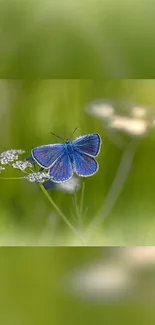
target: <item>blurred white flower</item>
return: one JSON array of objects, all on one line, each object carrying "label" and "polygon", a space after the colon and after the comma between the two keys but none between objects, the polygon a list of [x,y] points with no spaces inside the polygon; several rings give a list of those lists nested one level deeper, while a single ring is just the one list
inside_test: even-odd
[{"label": "blurred white flower", "polygon": [[14,168],[19,169],[22,171],[23,171],[27,168],[32,168],[33,167],[31,163],[28,161],[23,161],[25,162],[21,161],[16,161],[16,162],[12,164],[13,169]]},{"label": "blurred white flower", "polygon": [[5,170],[5,167],[0,166],[0,174],[2,170]]},{"label": "blurred white flower", "polygon": [[123,266],[116,263],[107,263],[105,262],[101,264],[95,264],[91,266],[85,267],[71,275],[70,274],[69,281],[70,291],[76,295],[89,300],[93,300],[112,301],[118,301],[123,297],[128,295],[133,283],[132,278],[129,273]]},{"label": "blurred white flower", "polygon": [[22,150],[10,149],[12,150],[8,150],[0,154],[0,163],[3,165],[7,164],[16,160],[18,160],[18,155],[23,154],[26,152]]},{"label": "blurred white flower", "polygon": [[112,128],[122,131],[130,135],[137,136],[141,136],[145,135],[149,128],[149,124],[147,121],[138,119],[134,119],[129,117],[123,116],[117,116],[115,115],[111,120],[109,123],[109,127]]},{"label": "blurred white flower", "polygon": [[147,116],[148,112],[148,108],[139,106],[133,106],[131,109],[131,114],[133,118],[145,118]]},{"label": "blurred white flower", "polygon": [[128,266],[130,265],[131,267],[138,268],[146,267],[155,266],[155,247],[151,246],[152,247],[127,247],[124,249],[123,249],[121,253],[122,253],[123,260]]},{"label": "blurred white flower", "polygon": [[113,115],[115,110],[114,109],[112,102],[106,100],[99,99],[89,104],[86,108],[86,112],[91,115],[100,119],[109,119]]},{"label": "blurred white flower", "polygon": [[[109,131],[109,133],[113,131],[120,131],[132,136],[138,137],[145,136],[151,127],[155,127],[155,115],[150,108],[138,105],[132,104],[127,101],[116,100],[116,101],[105,100],[99,99],[89,104],[86,108],[86,112],[91,115],[98,118],[102,121],[105,131]],[[116,142],[115,140],[114,138],[114,142]]]},{"label": "blurred white flower", "polygon": [[79,190],[80,188],[80,182],[79,178],[73,176],[72,178],[67,181],[62,183],[58,183],[56,187],[57,187],[58,190],[60,190],[64,192],[69,192],[67,193],[73,194],[74,192]]}]

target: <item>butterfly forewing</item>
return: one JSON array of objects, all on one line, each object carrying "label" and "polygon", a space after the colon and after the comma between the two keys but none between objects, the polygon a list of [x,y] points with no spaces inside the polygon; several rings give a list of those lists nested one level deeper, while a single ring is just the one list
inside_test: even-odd
[{"label": "butterfly forewing", "polygon": [[56,144],[52,145],[47,145],[38,147],[33,149],[32,152],[32,156],[37,163],[42,167],[46,169],[50,168],[55,162],[65,154],[65,146],[62,144]]},{"label": "butterfly forewing", "polygon": [[74,171],[78,176],[82,176],[85,177],[90,176],[97,172],[98,168],[98,164],[94,158],[90,156],[84,154],[80,152],[74,152],[74,162],[73,160]]},{"label": "butterfly forewing", "polygon": [[97,156],[100,150],[101,143],[101,139],[99,135],[97,134],[87,134],[89,135],[82,136],[73,141],[72,144],[75,151],[79,152],[84,153],[93,157]]},{"label": "butterfly forewing", "polygon": [[71,178],[73,174],[73,170],[71,162],[67,153],[65,153],[62,157],[58,159],[54,165],[50,168],[49,172],[51,177],[54,182],[58,182],[57,183],[66,181]]}]

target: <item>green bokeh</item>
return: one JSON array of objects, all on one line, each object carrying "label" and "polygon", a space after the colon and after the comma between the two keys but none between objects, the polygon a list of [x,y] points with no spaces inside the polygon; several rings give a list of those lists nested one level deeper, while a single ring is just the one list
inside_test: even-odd
[{"label": "green bokeh", "polygon": [[0,76],[6,78],[22,78],[26,77],[51,78],[91,78],[99,76],[105,78],[153,78],[155,75],[155,67],[154,60],[155,52],[154,39],[155,35],[154,10],[154,6],[153,2],[144,0],[126,1],[102,0],[72,1],[68,0],[36,1],[9,1],[1,0],[0,5],[0,42],[1,46],[0,57]]},{"label": "green bokeh", "polygon": [[[85,108],[88,103],[99,98],[123,99],[142,105],[151,106],[154,114],[155,100],[154,90],[155,82],[150,80],[117,80],[113,81],[87,80],[39,80],[1,80],[0,86],[1,114],[0,122],[1,152],[13,148],[25,149],[27,157],[34,147],[45,144],[59,142],[56,138],[50,135],[51,131],[66,138],[78,124],[79,128],[75,136],[98,131],[102,138],[102,148],[98,158],[100,168],[97,174],[87,179],[85,184],[84,207],[86,212],[83,216],[84,232],[104,204],[104,200],[111,186],[121,159],[123,151],[119,148],[108,138],[100,120],[86,114]],[[116,203],[102,226],[94,230],[94,234],[88,244],[119,245],[154,244],[155,207],[154,203],[155,187],[155,156],[154,152],[155,144],[155,132],[152,128],[146,136],[138,140],[133,140],[139,142],[131,170],[124,187]],[[0,195],[0,222],[1,244],[41,244],[45,245],[62,244],[78,244],[73,238],[71,232],[54,210],[46,198],[36,185],[24,180],[1,180]],[[75,224],[74,216],[75,212],[72,195],[53,190],[52,197],[71,222]],[[23,176],[21,172],[10,167],[0,175],[8,177]]]},{"label": "green bokeh", "polygon": [[[74,323],[75,325],[88,323],[92,325],[95,323],[101,325],[105,322],[109,324],[113,323],[122,325],[124,324],[153,324],[155,319],[154,304],[141,302],[141,296],[136,304],[130,298],[128,302],[115,303],[111,302],[107,304],[102,301],[92,301],[85,299],[80,299],[75,295],[71,295],[68,290],[64,290],[65,277],[82,267],[92,265],[97,265],[99,261],[106,267],[105,257],[107,254],[107,249],[81,248],[34,248],[0,248],[0,285],[1,289],[0,296],[0,323],[7,325],[11,324],[16,325],[36,324],[41,325],[60,324],[69,325]],[[149,283],[148,274],[144,281],[141,286],[144,302],[145,298],[145,283]],[[154,288],[154,273],[152,273],[152,284]],[[117,250],[117,256],[119,261],[119,255]],[[119,263],[115,260],[116,265]],[[89,267],[88,269],[88,277],[89,275]]]}]

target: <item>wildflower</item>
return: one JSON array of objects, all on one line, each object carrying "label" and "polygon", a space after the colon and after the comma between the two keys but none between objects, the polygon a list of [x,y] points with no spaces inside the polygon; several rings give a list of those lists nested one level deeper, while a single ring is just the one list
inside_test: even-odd
[{"label": "wildflower", "polygon": [[87,113],[96,117],[100,119],[108,119],[112,117],[114,113],[114,106],[112,102],[107,100],[105,100],[99,99],[91,103],[86,107],[86,111]]},{"label": "wildflower", "polygon": [[133,267],[131,268],[142,269],[143,267],[147,268],[150,267],[155,266],[155,247],[151,246],[149,247],[126,247],[126,248],[122,250],[122,257],[124,261],[127,265]]},{"label": "wildflower", "polygon": [[135,118],[144,118],[146,117],[148,112],[148,108],[139,106],[133,106],[131,110],[131,115]]},{"label": "wildflower", "polygon": [[50,177],[48,173],[42,172],[38,172],[36,173],[32,173],[24,177],[26,179],[30,181],[31,182],[37,182],[42,183],[46,181],[48,179],[50,179]]},{"label": "wildflower", "polygon": [[5,165],[16,160],[18,160],[18,155],[23,154],[26,152],[22,150],[10,149],[12,150],[8,150],[0,154],[0,163],[3,165]]},{"label": "wildflower", "polygon": [[69,275],[68,280],[68,285],[70,289],[74,294],[86,299],[93,300],[98,299],[108,301],[118,300],[122,297],[124,299],[132,288],[133,282],[132,278],[129,273],[123,266],[118,264],[114,262],[108,263],[105,262],[84,267]]},{"label": "wildflower", "polygon": [[5,170],[5,167],[0,166],[0,174],[2,170]]},{"label": "wildflower", "polygon": [[109,123],[109,127],[112,128],[122,131],[130,135],[137,136],[145,135],[149,128],[149,124],[148,122],[144,120],[136,119],[124,116],[119,116],[115,115]]},{"label": "wildflower", "polygon": [[155,117],[150,109],[146,107],[131,104],[127,102],[118,101],[114,102],[106,100],[106,101],[102,100],[98,100],[89,104],[87,108],[87,112],[94,116],[99,118],[102,121],[104,129],[108,131],[120,131],[132,136],[138,137],[145,136],[150,129],[155,125]]},{"label": "wildflower", "polygon": [[22,171],[23,171],[27,168],[32,168],[32,164],[28,161],[23,161],[25,162],[21,161],[17,161],[11,165],[13,166],[11,167],[19,169]]}]

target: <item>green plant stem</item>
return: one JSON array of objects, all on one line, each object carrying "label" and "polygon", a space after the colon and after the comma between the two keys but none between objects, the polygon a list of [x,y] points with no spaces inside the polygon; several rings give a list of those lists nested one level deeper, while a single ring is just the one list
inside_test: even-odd
[{"label": "green plant stem", "polygon": [[138,140],[132,139],[128,144],[126,148],[123,153],[122,158],[115,177],[111,187],[108,193],[103,206],[99,211],[97,215],[93,221],[90,224],[87,230],[87,232],[88,238],[96,226],[97,227],[109,216],[123,189],[128,176],[132,166],[132,164],[139,142]]},{"label": "green plant stem", "polygon": [[24,177],[9,177],[11,178],[5,177],[0,177],[0,179],[5,180],[11,180],[24,179]]},{"label": "green plant stem", "polygon": [[73,197],[73,202],[75,207],[76,219],[77,222],[77,218],[79,222],[79,208],[77,202],[77,194],[76,189]]},{"label": "green plant stem", "polygon": [[83,210],[84,197],[85,185],[85,181],[83,178],[82,189],[81,196],[80,209],[79,214],[80,218],[79,218],[81,222]]},{"label": "green plant stem", "polygon": [[78,232],[74,227],[69,221],[59,208],[48,193],[42,184],[41,183],[39,184],[41,189],[49,201],[53,206],[58,213],[61,217],[63,220],[67,225],[74,233],[74,234],[78,235],[79,238],[79,234]]}]

